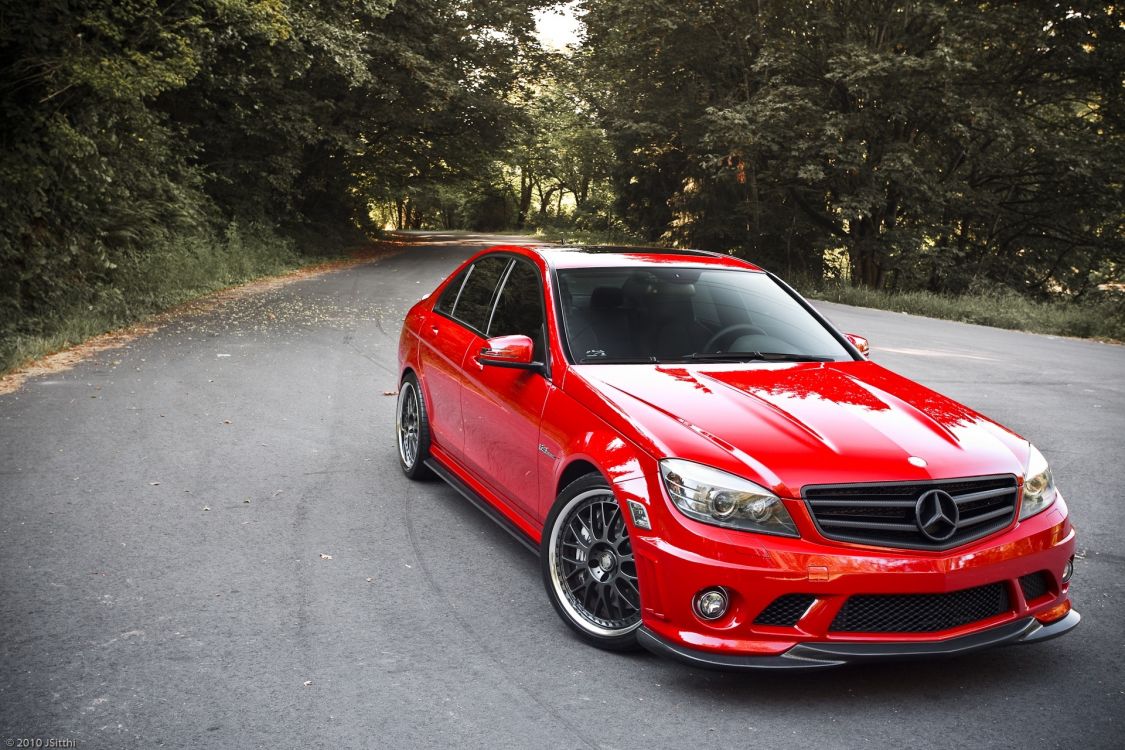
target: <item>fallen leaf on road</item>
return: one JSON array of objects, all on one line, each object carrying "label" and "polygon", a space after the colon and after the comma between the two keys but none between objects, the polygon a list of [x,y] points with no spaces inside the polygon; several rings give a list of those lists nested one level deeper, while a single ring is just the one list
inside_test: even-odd
[{"label": "fallen leaf on road", "polygon": [[311,680],[307,680],[305,681],[304,681],[303,685],[307,687],[312,685],[312,681]]},{"label": "fallen leaf on road", "polygon": [[248,498],[243,501],[244,504],[250,504],[251,500]]},{"label": "fallen leaf on road", "polygon": [[273,493],[274,498],[275,497],[282,493],[284,491],[280,489]]},{"label": "fallen leaf on road", "polygon": [[373,582],[373,578],[371,577],[369,577],[365,579],[367,580],[365,581],[369,582]]},{"label": "fallen leaf on road", "polygon": [[209,506],[203,506],[202,510],[205,511],[209,511],[211,510]]},{"label": "fallen leaf on road", "polygon": [[150,482],[151,487],[152,486],[156,486],[160,485],[160,482]]},{"label": "fallen leaf on road", "polygon": [[397,395],[398,391],[396,390],[389,390],[383,392],[384,397],[385,396],[392,396]]},{"label": "fallen leaf on road", "polygon": [[224,422],[223,423],[228,425],[233,423],[230,421],[232,420],[224,420]]},{"label": "fallen leaf on road", "polygon": [[330,555],[329,555],[321,553],[320,555],[320,559],[325,560],[331,560],[334,558]]}]

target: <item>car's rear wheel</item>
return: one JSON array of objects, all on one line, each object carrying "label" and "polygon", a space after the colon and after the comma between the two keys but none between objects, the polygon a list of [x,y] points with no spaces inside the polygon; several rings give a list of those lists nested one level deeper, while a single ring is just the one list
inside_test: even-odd
[{"label": "car's rear wheel", "polygon": [[636,631],[641,623],[639,590],[636,566],[624,514],[610,486],[600,474],[591,473],[568,485],[561,493],[547,520],[541,544],[541,563],[545,586],[554,607],[565,622],[586,641],[603,649],[620,650],[636,648]]},{"label": "car's rear wheel", "polygon": [[429,455],[430,434],[427,414],[417,379],[413,373],[408,373],[403,379],[400,385],[396,413],[396,436],[401,468],[404,474],[411,479],[422,479],[430,476],[431,472],[423,463]]}]

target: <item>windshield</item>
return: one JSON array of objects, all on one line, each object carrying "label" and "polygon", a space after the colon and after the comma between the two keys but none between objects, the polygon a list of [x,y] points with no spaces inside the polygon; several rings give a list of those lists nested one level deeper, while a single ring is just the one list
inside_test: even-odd
[{"label": "windshield", "polygon": [[843,345],[794,298],[765,273],[724,269],[615,267],[611,268],[560,269],[557,273],[568,349],[575,363],[591,364],[602,363],[717,361],[832,361],[853,359]]}]

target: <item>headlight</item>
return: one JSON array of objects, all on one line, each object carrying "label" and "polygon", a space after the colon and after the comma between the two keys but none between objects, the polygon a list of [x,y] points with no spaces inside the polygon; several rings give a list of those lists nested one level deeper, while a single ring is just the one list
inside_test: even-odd
[{"label": "headlight", "polygon": [[665,459],[659,463],[665,486],[675,505],[688,517],[708,524],[762,533],[792,537],[799,536],[793,521],[780,499],[770,491],[740,477],[693,462],[677,459]]},{"label": "headlight", "polygon": [[1048,463],[1041,453],[1033,446],[1031,446],[1028,466],[1025,472],[1023,491],[1023,497],[1020,518],[1022,520],[1041,512],[1051,505],[1056,496],[1056,490]]}]

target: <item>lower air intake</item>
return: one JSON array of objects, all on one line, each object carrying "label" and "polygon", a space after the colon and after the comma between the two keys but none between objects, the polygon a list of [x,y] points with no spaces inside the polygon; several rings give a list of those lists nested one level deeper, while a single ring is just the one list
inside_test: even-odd
[{"label": "lower air intake", "polygon": [[1011,607],[1007,586],[1002,582],[943,594],[882,595],[862,595],[849,597],[830,625],[831,632],[932,632],[946,630],[986,619],[1009,611]]},{"label": "lower air intake", "polygon": [[761,612],[754,621],[755,624],[785,627],[794,627],[815,601],[815,596],[803,594],[787,594],[776,599]]}]

